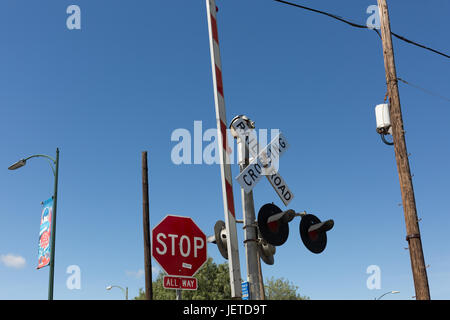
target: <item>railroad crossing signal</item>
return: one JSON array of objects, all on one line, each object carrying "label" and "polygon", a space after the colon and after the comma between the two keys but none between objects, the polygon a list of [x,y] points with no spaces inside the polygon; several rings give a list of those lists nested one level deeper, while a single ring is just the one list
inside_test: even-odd
[{"label": "railroad crossing signal", "polygon": [[284,211],[272,203],[268,203],[261,207],[258,214],[258,227],[262,237],[269,244],[275,246],[279,246],[285,243],[289,234],[289,222],[292,221],[295,216],[302,216],[299,228],[300,236],[306,248],[316,254],[323,252],[327,243],[327,232],[332,229],[334,225],[334,221],[331,219],[323,222],[314,215],[305,213],[296,213],[292,209]]},{"label": "railroad crossing signal", "polygon": [[319,218],[311,214],[305,214],[302,218],[299,228],[300,235],[303,242],[307,249],[316,254],[320,253],[325,249],[327,242],[327,236],[326,232],[332,229],[334,225],[334,220],[328,220],[322,223]]},{"label": "railroad crossing signal", "polygon": [[[214,227],[214,235],[207,238],[207,242],[213,243],[217,245],[219,251],[224,259],[228,259],[227,249],[226,232],[226,227],[224,221],[218,220]],[[277,249],[272,245],[270,244],[259,234],[257,241],[258,245],[258,251],[261,258],[266,264],[270,265],[274,265],[274,255]]]},{"label": "railroad crossing signal", "polygon": [[223,257],[224,258],[228,260],[228,252],[226,235],[227,235],[226,229],[225,222],[221,220],[217,221],[214,227],[214,240],[213,242],[217,244],[219,251]]},{"label": "railroad crossing signal", "polygon": [[265,240],[270,244],[274,246],[279,246],[285,243],[288,237],[289,233],[289,226],[288,222],[282,219],[270,220],[268,219],[282,212],[280,208],[270,202],[261,207],[258,214],[258,224],[259,230],[264,240]]},{"label": "railroad crossing signal", "polygon": [[268,243],[261,236],[258,240],[258,251],[261,258],[265,263],[269,265],[273,265],[274,263],[274,255],[276,251],[276,247]]}]

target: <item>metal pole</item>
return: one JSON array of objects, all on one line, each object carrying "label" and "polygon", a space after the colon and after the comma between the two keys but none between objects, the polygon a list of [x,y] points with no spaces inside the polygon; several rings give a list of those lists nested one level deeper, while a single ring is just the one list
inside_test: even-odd
[{"label": "metal pole", "polygon": [[178,289],[176,289],[176,300],[182,300],[182,290]]},{"label": "metal pole", "polygon": [[148,173],[147,154],[147,150],[142,153],[142,170],[143,204],[143,226],[144,248],[145,282],[145,294],[146,300],[153,300],[152,283],[151,250],[150,234],[149,211],[149,203],[148,180]]},{"label": "metal pole", "polygon": [[[257,243],[257,231],[254,205],[253,192],[246,193],[244,189],[241,187],[242,202],[244,221],[244,227],[245,232],[244,243],[246,250],[247,274],[247,278],[249,282],[250,300],[262,300],[261,295],[259,268],[259,259]],[[238,151],[239,163],[241,173],[249,165],[249,152],[244,141],[237,137],[238,141],[237,145]]]},{"label": "metal pole", "polygon": [[263,277],[262,273],[261,262],[259,251],[258,252],[258,256],[257,260],[258,264],[258,275],[260,294],[260,300],[266,300],[265,294],[265,290]]},{"label": "metal pole", "polygon": [[384,294],[377,298],[374,299],[376,300],[381,300],[381,298],[389,294],[393,294],[400,293],[399,291],[391,291],[384,293]]},{"label": "metal pole", "polygon": [[121,290],[125,297],[125,300],[128,300],[128,287],[123,288],[123,287],[116,285],[111,285],[107,287],[106,286],[106,290],[111,290],[113,288],[119,288]]},{"label": "metal pole", "polygon": [[52,213],[51,242],[50,262],[49,279],[48,300],[53,300],[54,280],[55,253],[56,227],[57,205],[57,197],[58,181],[59,159],[59,147],[56,150],[56,159],[55,170],[54,185],[53,206]]},{"label": "metal pole", "polygon": [[430,295],[428,281],[419,227],[414,193],[406,145],[399,94],[394,54],[390,25],[389,14],[386,0],[378,0],[382,41],[383,46],[384,60],[390,107],[390,115],[392,126],[394,146],[403,204],[405,222],[407,235],[406,238],[409,244],[410,258],[416,294],[418,300],[430,300]]}]

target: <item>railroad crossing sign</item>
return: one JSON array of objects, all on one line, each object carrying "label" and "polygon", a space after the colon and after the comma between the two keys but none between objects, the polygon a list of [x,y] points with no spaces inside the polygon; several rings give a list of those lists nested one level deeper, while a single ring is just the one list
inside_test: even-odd
[{"label": "railroad crossing sign", "polygon": [[238,136],[245,141],[248,148],[254,159],[250,163],[236,178],[236,179],[245,192],[249,194],[264,175],[266,177],[280,198],[287,207],[294,196],[284,180],[278,171],[278,161],[280,156],[285,153],[289,146],[287,140],[282,133],[278,134],[258,155],[254,150],[258,150],[258,144],[255,137],[253,128],[249,126],[248,119],[241,117],[236,117],[231,124]]},{"label": "railroad crossing sign", "polygon": [[206,236],[194,222],[191,218],[171,215],[167,215],[158,225],[153,228],[152,233],[152,255],[161,267],[169,276],[182,277],[192,277],[207,260]]}]

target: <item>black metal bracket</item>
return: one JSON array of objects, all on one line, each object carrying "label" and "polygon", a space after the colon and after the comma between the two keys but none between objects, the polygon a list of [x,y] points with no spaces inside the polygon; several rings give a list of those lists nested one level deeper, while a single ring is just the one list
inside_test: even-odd
[{"label": "black metal bracket", "polygon": [[407,235],[406,237],[406,241],[410,242],[409,241],[410,239],[415,238],[420,238],[420,234],[410,234],[412,235]]},{"label": "black metal bracket", "polygon": [[385,138],[385,134],[383,133],[380,134],[382,140],[386,145],[390,145],[391,146],[395,144],[392,142],[387,141]]}]

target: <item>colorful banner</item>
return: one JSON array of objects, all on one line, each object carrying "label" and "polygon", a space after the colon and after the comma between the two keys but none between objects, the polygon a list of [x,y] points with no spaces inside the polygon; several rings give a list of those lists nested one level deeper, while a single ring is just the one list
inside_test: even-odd
[{"label": "colorful banner", "polygon": [[41,203],[43,204],[43,208],[41,216],[39,239],[38,265],[37,269],[39,269],[49,265],[50,261],[50,243],[51,235],[53,203],[53,197]]}]

